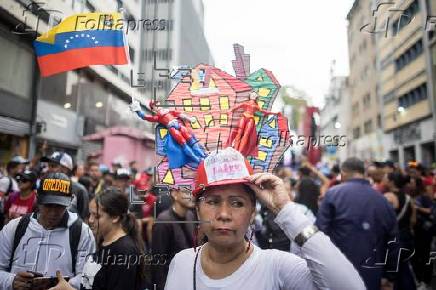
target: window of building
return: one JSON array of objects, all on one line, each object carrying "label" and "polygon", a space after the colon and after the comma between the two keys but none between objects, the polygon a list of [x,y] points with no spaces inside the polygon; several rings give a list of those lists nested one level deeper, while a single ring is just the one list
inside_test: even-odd
[{"label": "window of building", "polygon": [[191,117],[195,120],[192,122],[191,123],[191,128],[196,129],[202,128],[201,127],[201,126],[198,121],[197,117],[193,116],[195,117]]},{"label": "window of building", "polygon": [[427,99],[427,86],[425,82],[424,84],[420,85],[420,86],[413,89],[407,93],[399,97],[398,101],[398,105],[401,107],[406,108],[414,105],[419,102],[424,100]]},{"label": "window of building", "polygon": [[353,129],[353,138],[358,139],[360,136],[360,129],[361,128],[357,127]]},{"label": "window of building", "polygon": [[223,110],[228,110],[229,108],[229,100],[228,96],[220,96],[219,99],[220,109]]},{"label": "window of building", "polygon": [[402,12],[397,20],[393,22],[392,27],[393,34],[394,36],[398,34],[403,28],[409,24],[414,17],[419,11],[420,9],[418,0],[414,0],[409,6],[409,7]]},{"label": "window of building", "polygon": [[372,132],[372,120],[369,120],[365,122],[364,125],[364,134],[368,134]]},{"label": "window of building", "polygon": [[212,115],[208,114],[209,115],[205,115],[204,118],[205,127],[214,127],[215,125],[214,119]]},{"label": "window of building", "polygon": [[354,105],[353,103],[352,110],[352,111],[354,115],[359,113],[359,104],[357,101]]},{"label": "window of building", "polygon": [[370,94],[368,94],[364,96],[363,101],[363,105],[364,109],[368,109],[368,106],[369,108],[371,102],[369,101],[371,101],[370,96]]},{"label": "window of building", "polygon": [[135,62],[135,49],[133,48],[129,45],[129,52],[130,62],[133,63]]},{"label": "window of building", "polygon": [[377,128],[382,128],[382,125],[381,114],[378,114],[377,117]]},{"label": "window of building", "polygon": [[210,100],[207,98],[200,98],[200,102],[201,108],[200,106],[201,111],[206,111],[210,110]]},{"label": "window of building", "polygon": [[192,112],[193,111],[192,104],[192,99],[183,99],[183,104],[185,112],[186,111]]},{"label": "window of building", "polygon": [[167,48],[163,49],[154,49],[156,50],[150,49],[146,49],[144,52],[144,57],[146,61],[152,61],[154,58],[154,53],[156,53],[156,59],[163,60],[171,60],[172,58],[172,50],[171,48],[165,49]]},{"label": "window of building", "polygon": [[400,70],[413,61],[422,54],[423,50],[423,47],[422,40],[419,40],[411,47],[407,50],[395,60],[395,65],[396,71]]},{"label": "window of building", "polygon": [[4,90],[22,98],[29,99],[31,98],[32,85],[33,81],[34,60],[32,51],[19,43],[4,37],[0,33],[0,51],[2,52],[0,55],[0,90]]},{"label": "window of building", "polygon": [[220,114],[220,124],[223,125],[227,125],[228,123],[228,118],[227,114],[223,113],[225,114]]}]

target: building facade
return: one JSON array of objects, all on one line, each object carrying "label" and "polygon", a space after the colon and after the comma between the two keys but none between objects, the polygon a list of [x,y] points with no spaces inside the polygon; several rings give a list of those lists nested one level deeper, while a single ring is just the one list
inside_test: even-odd
[{"label": "building facade", "polygon": [[351,116],[349,127],[350,142],[347,146],[349,156],[355,156],[367,160],[380,160],[385,158],[384,150],[382,140],[383,131],[382,128],[381,105],[377,93],[377,81],[376,35],[372,30],[376,23],[373,13],[375,1],[371,0],[356,0],[353,5],[347,16],[348,24],[349,65],[350,67],[349,84]]},{"label": "building facade", "polygon": [[2,105],[0,109],[0,164],[4,164],[12,155],[19,154],[26,156],[32,156],[39,146],[47,142],[49,150],[64,150],[78,159],[83,159],[88,152],[84,152],[82,139],[84,135],[95,133],[102,129],[117,126],[131,126],[146,130],[145,124],[129,111],[128,104],[134,92],[130,85],[129,73],[131,68],[139,65],[139,56],[134,53],[140,50],[139,31],[133,31],[128,39],[131,66],[92,66],[67,72],[44,78],[40,77],[32,45],[33,40],[39,35],[47,31],[67,16],[78,13],[100,11],[123,11],[127,19],[131,13],[140,13],[142,2],[133,0],[119,1],[114,0],[96,1],[75,1],[71,0],[38,2],[23,0],[2,0],[0,4],[0,46],[2,50],[0,57],[1,70],[0,85],[0,98]]},{"label": "building facade", "polygon": [[435,162],[435,143],[436,135],[435,130],[436,124],[434,116],[434,37],[428,26],[428,15],[435,15],[436,9],[434,1],[409,0],[396,3],[397,12],[389,12],[389,5],[380,6],[380,19],[383,23],[387,21],[391,22],[385,35],[377,34],[378,83],[379,93],[382,103],[382,111],[384,130],[384,140],[386,156],[404,166],[410,161],[418,161],[429,167]]},{"label": "building facade", "polygon": [[348,126],[349,126],[351,119],[348,88],[348,77],[336,76],[331,78],[329,90],[325,98],[325,105],[320,113],[320,136],[329,136],[333,138],[339,135],[339,143],[330,145],[323,146],[323,150],[322,161],[331,165],[342,162],[347,158],[347,150],[348,142],[352,139],[348,136],[349,130]]},{"label": "building facade", "polygon": [[140,89],[140,94],[139,99],[144,102],[148,99],[154,98],[161,99],[165,98],[175,84],[168,76],[171,69],[177,66],[185,65],[193,68],[196,64],[206,64],[215,65],[208,44],[204,35],[204,9],[202,0],[143,0],[143,6],[141,18],[148,21],[152,24],[142,32],[141,37],[142,49],[140,53],[140,63],[139,72],[134,73],[134,82]]}]

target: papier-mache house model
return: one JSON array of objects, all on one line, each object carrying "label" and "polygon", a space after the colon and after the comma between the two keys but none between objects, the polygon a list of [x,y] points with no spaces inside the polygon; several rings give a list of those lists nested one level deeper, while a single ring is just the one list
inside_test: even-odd
[{"label": "papier-mache house model", "polygon": [[[280,84],[271,72],[263,68],[249,74],[249,55],[244,53],[242,45],[234,44],[236,59],[232,62],[236,73],[236,77],[210,65],[200,64],[191,69],[190,72],[181,77],[179,81],[166,99],[165,104],[170,106],[170,110],[181,111],[190,116],[195,118],[191,124],[187,124],[208,152],[225,148],[231,130],[237,127],[243,111],[239,110],[230,111],[232,108],[253,98],[253,91],[257,96],[257,103],[261,109],[270,110],[280,88]],[[285,117],[274,115],[265,115],[260,112],[256,112],[254,117],[256,126],[258,150],[257,156],[247,156],[255,172],[272,171],[279,162],[284,152],[290,145],[288,121]],[[187,166],[170,170],[166,159],[163,145],[168,135],[168,131],[164,126],[158,125],[155,132],[156,136],[156,151],[158,155],[163,157],[157,168],[157,182],[162,185],[166,185],[170,187],[185,187],[190,188],[194,182],[193,177],[196,169]]]}]

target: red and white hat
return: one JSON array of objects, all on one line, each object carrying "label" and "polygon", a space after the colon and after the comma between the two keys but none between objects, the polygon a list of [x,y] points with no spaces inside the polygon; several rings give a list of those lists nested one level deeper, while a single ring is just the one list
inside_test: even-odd
[{"label": "red and white hat", "polygon": [[195,182],[195,187],[192,193],[194,197],[199,193],[207,188],[214,186],[232,184],[248,183],[245,178],[253,174],[253,170],[247,159],[239,152],[232,148],[229,147],[223,150],[216,151],[207,156],[199,165],[197,170],[197,174]]}]

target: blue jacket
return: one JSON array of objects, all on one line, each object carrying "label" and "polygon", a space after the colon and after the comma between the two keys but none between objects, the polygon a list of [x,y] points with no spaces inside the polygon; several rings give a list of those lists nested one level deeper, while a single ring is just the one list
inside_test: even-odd
[{"label": "blue jacket", "polygon": [[[322,231],[330,237],[332,241],[345,255],[359,272],[366,285],[368,290],[376,290],[380,289],[381,278],[385,271],[395,273],[397,265],[395,257],[398,253],[399,247],[397,236],[398,230],[395,212],[382,194],[374,190],[366,179],[351,179],[328,190],[319,208],[316,224]],[[388,259],[385,258],[388,252]]]}]

